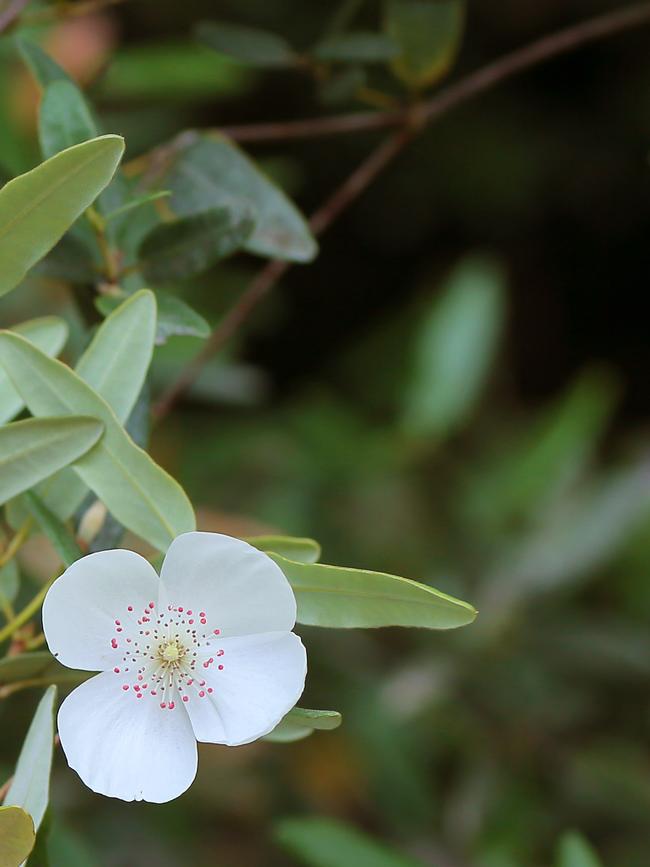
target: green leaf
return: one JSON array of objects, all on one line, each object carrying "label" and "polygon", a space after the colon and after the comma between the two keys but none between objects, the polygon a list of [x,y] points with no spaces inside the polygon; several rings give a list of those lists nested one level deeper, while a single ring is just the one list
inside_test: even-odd
[{"label": "green leaf", "polygon": [[33,817],[34,829],[38,830],[48,805],[50,778],[54,740],[54,707],[57,691],[56,686],[49,686],[39,704],[28,731],[20,753],[13,780],[4,802],[6,806],[15,805],[23,808]]},{"label": "green leaf", "polygon": [[104,219],[107,223],[116,218],[124,216],[134,210],[171,195],[170,191],[163,190],[136,197],[118,207],[114,210],[104,214]]},{"label": "green leaf", "polygon": [[25,500],[28,509],[56,550],[65,566],[69,566],[81,557],[82,553],[69,531],[57,516],[51,512],[39,497],[33,491],[26,491]]},{"label": "green leaf", "polygon": [[321,547],[319,543],[309,538],[289,537],[273,535],[248,537],[245,541],[262,551],[275,553],[286,559],[306,563],[316,563],[321,555]]},{"label": "green leaf", "polygon": [[514,442],[505,442],[502,457],[488,473],[485,482],[475,481],[473,490],[486,521],[507,520],[519,514],[540,512],[551,498],[562,496],[567,487],[582,473],[592,457],[610,421],[620,394],[619,384],[609,371],[600,369],[588,369],[578,375],[565,394]]},{"label": "green leaf", "polygon": [[43,89],[49,84],[60,81],[74,83],[65,70],[35,43],[22,37],[16,37],[16,43],[23,58],[39,86]]},{"label": "green leaf", "polygon": [[475,619],[477,612],[472,606],[425,585],[411,580],[383,573],[320,564],[298,563],[271,552],[270,557],[281,567],[292,587],[298,604],[297,620],[302,624],[334,628],[367,628],[393,626],[422,627],[434,629],[454,628],[469,624]]},{"label": "green leaf", "polygon": [[62,468],[67,466],[87,452],[99,439],[104,428],[101,422],[93,418],[70,416],[29,419],[13,423],[0,428],[0,503],[4,503],[13,497],[32,487]]},{"label": "green leaf", "polygon": [[[154,295],[148,290],[140,290],[119,305],[98,329],[91,342],[77,363],[76,372],[112,409],[120,423],[125,423],[143,387],[152,356],[156,323],[156,304]],[[78,509],[89,489],[72,469],[68,469],[56,474],[37,490],[46,507],[62,520],[66,520]],[[12,525],[23,520],[16,514],[12,514]],[[15,507],[16,513],[22,509]]]},{"label": "green leaf", "polygon": [[90,672],[78,671],[65,667],[55,660],[53,656],[47,651],[38,651],[0,658],[0,684],[4,685],[20,681],[37,679],[59,684],[67,684],[80,682],[94,675]]},{"label": "green leaf", "polygon": [[[58,317],[48,316],[27,321],[12,328],[13,332],[20,334],[49,356],[56,356],[61,350],[68,336],[68,328],[66,322]],[[4,370],[0,366],[0,426],[24,409],[24,404],[20,396],[13,386]]]},{"label": "green leaf", "polygon": [[392,59],[399,51],[399,47],[395,41],[385,34],[368,32],[349,32],[331,36],[318,43],[313,51],[314,56],[320,60],[331,62],[348,62],[371,63],[383,62]]},{"label": "green leaf", "polygon": [[341,725],[342,719],[340,712],[332,711],[314,710],[294,707],[264,739],[268,741],[285,743],[303,739],[311,734],[316,730],[332,730],[337,728]]},{"label": "green leaf", "polygon": [[392,62],[392,68],[396,76],[410,88],[419,90],[430,86],[442,78],[449,70],[455,60],[463,35],[465,12],[465,0],[385,0],[384,30],[399,45],[399,52]]},{"label": "green leaf", "polygon": [[281,820],[275,827],[275,835],[280,844],[290,852],[300,863],[313,867],[424,867],[422,862],[411,859],[389,848],[384,844],[339,821],[325,818],[298,818]]},{"label": "green leaf", "polygon": [[0,603],[12,603],[16,596],[20,587],[20,576],[16,560],[13,559],[0,568]]},{"label": "green leaf", "polygon": [[241,249],[255,226],[250,216],[236,214],[225,208],[216,208],[156,226],[143,240],[138,252],[141,271],[146,281],[155,284],[169,284],[192,276],[205,270],[215,263]]},{"label": "green leaf", "polygon": [[310,262],[317,254],[317,245],[304,218],[282,191],[271,182],[239,148],[222,135],[195,135],[187,138],[187,144],[179,150],[163,183],[172,192],[171,208],[181,217],[223,207],[238,213],[250,213],[255,221],[255,228],[244,244],[244,249],[261,256],[277,258],[298,262]]},{"label": "green leaf", "polygon": [[575,832],[567,832],[561,838],[558,847],[556,862],[556,867],[602,867],[601,862],[592,848],[584,838],[579,834]]},{"label": "green leaf", "polygon": [[502,271],[491,259],[471,257],[465,260],[453,270],[441,295],[437,297],[419,328],[416,338],[413,375],[406,392],[402,426],[412,436],[440,438],[452,433],[465,422],[479,397],[495,356],[503,324],[505,303]]},{"label": "green leaf", "polygon": [[34,847],[35,837],[34,824],[30,815],[18,806],[0,807],[0,864],[4,867],[19,867],[26,859]]},{"label": "green leaf", "polygon": [[82,93],[76,85],[69,81],[59,80],[46,85],[42,98],[39,113],[39,139],[43,157],[47,158],[67,148],[96,137],[98,132],[90,110]]},{"label": "green leaf", "polygon": [[199,39],[214,50],[250,66],[263,68],[295,66],[299,61],[299,57],[289,44],[282,36],[263,30],[240,26],[218,21],[204,21],[199,23],[196,32]]},{"label": "green leaf", "polygon": [[176,535],[195,529],[195,519],[192,507],[181,487],[141,449],[134,444],[107,403],[75,373],[60,362],[50,359],[22,338],[4,331],[0,336],[0,362],[4,365],[33,415],[50,415],[54,412],[74,414],[86,413],[101,420],[105,426],[105,434],[96,446],[75,464],[74,469],[82,479],[99,497],[118,521],[161,550],[165,550]]},{"label": "green leaf", "polygon": [[0,260],[2,264],[0,275],[0,295],[7,293],[21,281],[29,269],[50,250],[109,182],[122,156],[124,143],[122,138],[112,135],[102,137],[68,148],[30,171],[7,183],[0,191]]},{"label": "green leaf", "polygon": [[[204,339],[210,336],[211,330],[209,323],[183,300],[167,292],[160,290],[154,290],[158,312],[157,319],[155,344],[164,345],[170,337],[175,336],[195,337]],[[96,298],[95,305],[104,316],[108,316],[123,300],[124,296],[103,295]]]},{"label": "green leaf", "polygon": [[156,299],[151,291],[145,289],[137,292],[124,301],[102,324],[76,365],[76,373],[107,402],[121,423],[126,421],[142,389],[152,357],[156,326]]}]

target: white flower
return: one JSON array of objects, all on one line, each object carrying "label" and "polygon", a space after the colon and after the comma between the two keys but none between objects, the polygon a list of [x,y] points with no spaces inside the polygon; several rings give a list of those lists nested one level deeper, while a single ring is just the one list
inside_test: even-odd
[{"label": "white flower", "polygon": [[188,788],[197,774],[197,741],[233,745],[246,744],[269,733],[297,701],[303,691],[306,672],[306,653],[301,641],[292,631],[296,616],[296,601],[283,572],[268,556],[244,542],[220,534],[193,532],[176,537],[166,554],[160,577],[146,559],[128,550],[113,550],[88,555],[71,565],[50,589],[43,605],[43,626],[50,650],[62,664],[79,670],[102,671],[69,694],[58,713],[58,731],[68,763],[94,792],[127,800],[170,801]]}]

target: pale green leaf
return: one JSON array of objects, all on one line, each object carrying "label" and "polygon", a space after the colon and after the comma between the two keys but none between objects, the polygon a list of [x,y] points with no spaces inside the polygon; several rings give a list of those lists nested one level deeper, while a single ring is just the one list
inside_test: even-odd
[{"label": "pale green leaf", "polygon": [[284,37],[271,32],[218,21],[206,21],[198,23],[197,32],[198,38],[212,49],[248,65],[262,68],[294,66],[298,63],[299,57]]},{"label": "pale green leaf", "polygon": [[69,531],[58,517],[51,511],[47,507],[40,498],[33,491],[27,491],[24,496],[28,511],[30,512],[61,558],[64,565],[69,566],[81,557],[82,553]]},{"label": "pale green leaf", "polygon": [[[154,290],[157,307],[156,337],[155,341],[156,345],[163,345],[171,336],[180,336],[206,338],[211,334],[210,324],[198,313],[180,298],[162,290]],[[122,302],[125,296],[101,295],[95,300],[95,306],[105,316],[110,315]]]},{"label": "pale green leaf", "polygon": [[20,576],[16,560],[12,559],[2,567],[0,567],[0,604],[5,603],[12,603],[17,595],[20,585]]},{"label": "pale green leaf", "polygon": [[279,188],[273,184],[239,148],[222,135],[195,135],[187,138],[187,144],[180,149],[163,181],[165,186],[172,191],[171,207],[181,217],[223,207],[238,213],[250,214],[255,222],[255,228],[244,244],[245,249],[258,255],[300,262],[312,261],[317,252],[317,245],[305,220],[295,206]]},{"label": "pale green leaf", "polygon": [[347,62],[370,63],[384,62],[394,57],[398,53],[399,48],[396,42],[385,34],[368,32],[347,32],[328,37],[317,44],[313,51],[314,56],[320,60],[331,62]]},{"label": "pale green leaf", "polygon": [[602,867],[601,862],[592,848],[582,835],[575,832],[567,832],[561,838],[558,847],[556,862],[556,867]]},{"label": "pale green leaf", "polygon": [[73,83],[68,73],[37,44],[22,37],[16,37],[16,43],[25,62],[41,89],[54,82],[62,81]]},{"label": "pale green leaf", "polygon": [[[23,336],[49,356],[56,356],[61,350],[67,338],[68,330],[66,322],[58,317],[48,316],[27,321],[10,329]],[[11,383],[4,369],[0,366],[0,425],[14,417],[24,409],[24,404],[20,396]]]},{"label": "pale green leaf", "polygon": [[195,529],[195,519],[192,507],[181,487],[141,449],[134,444],[107,403],[75,373],[60,362],[50,359],[18,336],[5,332],[0,335],[0,362],[4,365],[31,412],[36,416],[56,413],[89,414],[105,424],[105,433],[97,445],[75,464],[74,468],[85,484],[92,489],[118,521],[161,550],[165,550],[176,535]]},{"label": "pale green leaf", "polygon": [[435,629],[454,628],[469,624],[475,619],[477,612],[472,606],[425,585],[411,580],[383,573],[319,564],[300,563],[272,553],[271,557],[283,570],[295,594],[298,608],[297,621],[307,625],[337,628],[365,628],[395,626],[420,627]]},{"label": "pale green leaf", "polygon": [[103,430],[103,423],[91,417],[68,416],[29,419],[12,423],[0,428],[0,503],[4,503],[13,497],[32,487],[62,468],[67,466],[87,452],[99,439]]},{"label": "pale green leaf", "polygon": [[266,741],[285,743],[303,739],[317,730],[332,730],[337,728],[341,725],[342,719],[340,712],[332,711],[316,710],[294,707],[265,738]]},{"label": "pale green leaf", "polygon": [[385,32],[399,45],[399,51],[392,63],[393,72],[410,88],[422,89],[435,83],[448,72],[456,57],[463,34],[465,11],[465,0],[385,0]]},{"label": "pale green leaf", "polygon": [[0,191],[0,260],[2,264],[0,275],[0,295],[7,293],[21,281],[29,269],[50,250],[110,181],[118,165],[124,150],[124,139],[110,134],[67,149],[28,172],[7,183]]},{"label": "pale green leaf", "polygon": [[[77,363],[76,372],[111,408],[120,422],[125,422],[135,404],[144,383],[152,357],[156,324],[156,301],[150,290],[140,290],[125,301],[102,323],[86,350]],[[58,474],[39,489],[38,494],[49,509],[60,518],[65,520],[79,508],[87,492],[87,487],[78,475],[70,470]]]},{"label": "pale green leaf", "polygon": [[91,672],[79,671],[60,665],[48,651],[39,651],[9,656],[0,659],[0,684],[3,685],[25,680],[32,680],[36,679],[58,684],[77,683],[92,676]]},{"label": "pale green leaf", "polygon": [[156,299],[150,290],[140,290],[122,303],[102,324],[76,365],[76,373],[107,402],[121,423],[126,421],[141,391],[152,358],[156,326]]},{"label": "pale green leaf", "polygon": [[35,839],[34,824],[30,815],[20,807],[14,806],[0,807],[0,864],[4,867],[19,867],[26,859],[34,847]]},{"label": "pale green leaf", "polygon": [[216,208],[156,226],[143,240],[138,252],[139,266],[146,281],[153,284],[168,284],[190,277],[207,269],[212,265],[242,248],[254,227],[254,223],[249,216],[236,214],[224,208]]},{"label": "pale green leaf", "polygon": [[275,827],[275,835],[281,845],[285,848],[302,864],[312,867],[425,867],[422,863],[397,852],[380,842],[348,825],[336,820],[324,818],[298,818],[281,820]]},{"label": "pale green leaf", "polygon": [[321,546],[314,539],[273,535],[262,536],[248,537],[245,541],[262,551],[275,553],[287,559],[305,563],[316,563],[321,555]]},{"label": "pale green leaf", "polygon": [[39,828],[48,805],[51,767],[54,741],[54,707],[57,691],[56,686],[49,686],[39,704],[28,731],[19,756],[13,780],[4,802],[6,806],[14,805],[24,808],[33,819],[35,831]]},{"label": "pale green leaf", "polygon": [[72,146],[96,137],[98,132],[90,110],[82,93],[76,85],[70,81],[58,80],[47,85],[43,93],[39,113],[39,140],[43,157],[48,158],[61,151]]},{"label": "pale green leaf", "polygon": [[501,333],[505,313],[504,280],[501,269],[490,259],[471,257],[461,262],[451,273],[441,295],[437,296],[419,328],[416,338],[413,375],[406,391],[403,424],[406,431],[413,436],[439,438],[452,433],[464,423],[479,397],[492,365]]}]

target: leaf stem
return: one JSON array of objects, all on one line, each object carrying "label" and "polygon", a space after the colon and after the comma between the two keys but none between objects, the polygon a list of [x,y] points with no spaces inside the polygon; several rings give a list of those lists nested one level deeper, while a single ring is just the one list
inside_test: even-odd
[{"label": "leaf stem", "polygon": [[3,567],[13,559],[26,540],[31,530],[33,523],[33,519],[31,516],[26,519],[12,538],[4,551],[0,556],[0,568]]}]

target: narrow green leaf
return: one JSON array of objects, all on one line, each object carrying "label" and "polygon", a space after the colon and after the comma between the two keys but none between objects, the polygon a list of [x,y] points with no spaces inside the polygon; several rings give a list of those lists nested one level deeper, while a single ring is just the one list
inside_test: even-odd
[{"label": "narrow green leaf", "polygon": [[126,421],[142,389],[152,357],[156,326],[156,300],[152,292],[146,289],[138,291],[121,304],[102,324],[76,365],[76,372],[92,389],[100,394],[121,422]]},{"label": "narrow green leaf", "polygon": [[73,416],[31,419],[15,422],[0,428],[0,503],[4,503],[13,497],[32,487],[62,468],[67,466],[87,452],[99,439],[104,428],[101,422],[93,418]]},{"label": "narrow green leaf", "polygon": [[248,65],[262,68],[294,66],[299,62],[299,57],[286,40],[281,36],[271,32],[217,21],[202,21],[197,28],[197,37],[212,49]]},{"label": "narrow green leaf", "polygon": [[60,362],[50,359],[22,338],[8,332],[0,333],[0,360],[32,413],[37,416],[56,412],[72,414],[86,413],[101,420],[105,426],[105,433],[97,445],[74,465],[74,469],[82,479],[99,497],[118,521],[161,550],[165,550],[176,535],[195,529],[194,511],[182,488],[141,449],[137,447],[123,429],[109,405],[75,373]]},{"label": "narrow green leaf", "polygon": [[254,221],[247,215],[238,215],[225,208],[217,208],[156,226],[143,240],[138,253],[140,268],[146,281],[155,284],[168,284],[190,277],[207,269],[215,263],[241,249],[254,228]]},{"label": "narrow green leaf", "polygon": [[308,538],[291,537],[272,535],[248,537],[245,541],[262,551],[275,553],[289,560],[307,563],[316,563],[320,557],[322,547],[315,540]]},{"label": "narrow green leaf", "polygon": [[601,862],[592,848],[586,840],[579,834],[575,832],[567,832],[561,838],[558,847],[556,863],[556,867],[602,867]]},{"label": "narrow green leaf", "polygon": [[263,739],[271,742],[286,743],[303,739],[311,734],[316,730],[332,730],[337,728],[341,725],[342,719],[340,712],[332,711],[314,710],[294,707],[280,722],[272,732]]},{"label": "narrow green leaf", "polygon": [[269,180],[239,148],[223,136],[213,135],[196,135],[187,139],[187,144],[180,149],[163,183],[172,191],[171,207],[180,216],[188,216],[223,206],[238,213],[251,213],[256,227],[243,245],[245,249],[258,255],[300,262],[310,262],[317,254],[317,244],[304,218],[283,192]]},{"label": "narrow green leaf", "polygon": [[0,658],[0,685],[10,684],[20,681],[38,679],[57,684],[77,683],[94,675],[89,672],[78,671],[62,666],[48,651],[38,651]]},{"label": "narrow green leaf", "polygon": [[107,223],[116,218],[129,213],[133,210],[149,204],[163,198],[170,197],[171,191],[163,190],[140,196],[132,199],[114,210],[104,214],[104,219]]},{"label": "narrow green leaf", "polygon": [[298,607],[297,619],[302,624],[334,628],[365,628],[395,626],[420,627],[435,629],[454,628],[469,624],[475,619],[477,612],[472,606],[425,585],[411,580],[383,573],[318,564],[299,563],[270,552],[270,557],[280,566],[293,588]]},{"label": "narrow green leaf", "polygon": [[[210,337],[211,329],[209,323],[198,313],[180,298],[162,290],[154,290],[157,307],[156,336],[155,341],[156,345],[164,345],[171,336],[184,336],[202,338]],[[103,295],[96,298],[95,305],[104,316],[110,315],[124,300],[124,296]]]},{"label": "narrow green leaf", "polygon": [[448,72],[456,57],[463,34],[465,11],[465,0],[385,0],[385,31],[399,45],[399,53],[392,63],[392,68],[397,77],[413,90],[432,86]]},{"label": "narrow green leaf", "polygon": [[51,685],[46,691],[38,706],[30,726],[19,757],[13,780],[4,802],[6,806],[15,805],[23,808],[31,815],[36,832],[43,820],[49,799],[50,776],[54,741],[54,705],[58,688]]},{"label": "narrow green leaf", "polygon": [[[111,408],[121,424],[127,420],[143,386],[152,357],[156,324],[156,301],[150,290],[140,290],[119,305],[100,327],[77,364],[76,372]],[[80,506],[89,489],[71,468],[54,475],[36,491],[46,507],[62,520],[68,519]],[[12,511],[23,512],[17,504]],[[12,514],[13,526],[18,515]]]},{"label": "narrow green leaf", "polygon": [[422,862],[411,859],[391,849],[384,844],[339,821],[325,818],[298,818],[281,820],[275,827],[275,835],[281,845],[289,851],[300,863],[313,867],[424,867]]},{"label": "narrow green leaf", "polygon": [[464,423],[477,400],[491,367],[496,352],[505,314],[504,280],[501,269],[490,259],[469,257],[453,270],[441,296],[437,297],[419,329],[416,340],[413,376],[406,392],[403,420],[404,429],[411,435],[439,438],[452,433]]},{"label": "narrow green leaf", "polygon": [[[10,329],[14,332],[20,334],[49,356],[56,356],[61,350],[67,338],[68,330],[66,322],[58,317],[48,316],[27,321]],[[20,396],[13,386],[4,370],[0,366],[0,426],[8,421],[24,409],[24,404]]]},{"label": "narrow green leaf", "polygon": [[0,189],[0,260],[3,265],[0,274],[0,295],[7,293],[21,281],[29,269],[50,250],[109,182],[118,165],[124,150],[123,138],[111,134],[68,148],[25,174],[19,176]]},{"label": "narrow green leaf", "polygon": [[329,62],[344,62],[375,63],[387,61],[394,57],[399,51],[399,47],[395,41],[385,34],[368,32],[348,32],[331,36],[318,43],[312,52],[317,59]]},{"label": "narrow green leaf", "polygon": [[13,559],[0,568],[0,603],[12,603],[17,595],[20,585],[20,575],[16,561]]},{"label": "narrow green leaf", "polygon": [[90,110],[82,93],[76,85],[70,81],[58,80],[47,85],[43,93],[39,113],[39,140],[43,157],[48,158],[67,148],[96,137],[98,132]]},{"label": "narrow green leaf", "polygon": [[33,491],[26,491],[25,500],[28,509],[56,550],[65,566],[69,566],[81,557],[82,553],[69,531],[58,517],[51,511],[47,507],[39,497]]},{"label": "narrow green leaf", "polygon": [[16,37],[16,43],[24,61],[30,70],[36,81],[42,89],[53,82],[62,81],[74,83],[65,70],[35,43],[23,37]]},{"label": "narrow green leaf", "polygon": [[21,808],[16,806],[0,807],[0,864],[4,867],[19,867],[27,858],[34,847],[35,837],[34,824],[30,815]]}]

